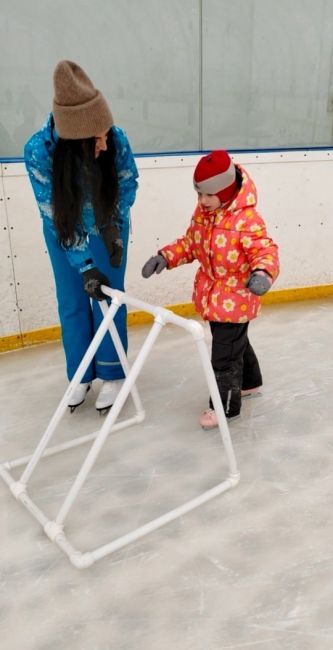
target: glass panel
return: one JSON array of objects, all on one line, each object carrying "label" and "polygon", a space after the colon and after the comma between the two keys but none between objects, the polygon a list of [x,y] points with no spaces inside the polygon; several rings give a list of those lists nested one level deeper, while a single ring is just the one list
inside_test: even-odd
[{"label": "glass panel", "polygon": [[108,100],[116,123],[127,131],[135,152],[153,152],[198,149],[199,145],[199,0],[84,0],[56,0],[0,0],[0,34],[2,55],[0,62],[0,157],[22,156],[23,145],[32,133],[40,128],[52,106],[53,89],[52,80],[53,69],[58,61],[64,58],[73,60],[83,67]]},{"label": "glass panel", "polygon": [[[52,72],[59,59],[68,58],[80,63],[109,101],[116,122],[127,131],[135,152],[157,153],[215,148],[244,149],[284,148],[332,145],[333,89],[332,57],[333,3],[325,0],[204,0],[76,0],[74,4],[67,0],[0,0],[0,36],[2,47],[0,66],[0,157],[22,156],[23,145],[30,135],[41,126],[52,106]],[[202,62],[200,32],[200,6],[202,6]]]},{"label": "glass panel", "polygon": [[333,90],[332,65],[333,3],[324,0],[233,0],[203,0],[203,148],[251,149],[332,145]]}]

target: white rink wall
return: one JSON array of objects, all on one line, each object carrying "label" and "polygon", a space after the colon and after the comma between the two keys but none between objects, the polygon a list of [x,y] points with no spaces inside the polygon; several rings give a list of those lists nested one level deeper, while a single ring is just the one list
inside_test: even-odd
[{"label": "white rink wall", "polygon": [[[333,235],[332,201],[331,196],[333,149],[233,154],[234,161],[244,165],[256,183],[259,197],[258,209],[266,221],[268,232],[280,246],[281,273],[273,288],[282,289],[329,284],[333,283],[332,245]],[[0,163],[0,337],[57,325],[58,319],[52,273],[41,230],[41,222],[24,163]],[[196,196],[192,186],[193,169],[200,156],[174,155],[138,157],[137,162],[140,175],[137,199],[132,211],[132,233],[129,249],[126,291],[136,297],[157,305],[167,305],[191,302],[192,281],[196,266],[191,265],[144,280],[141,276],[141,267],[148,257],[157,251],[158,247],[173,240],[185,231],[194,208]]]}]

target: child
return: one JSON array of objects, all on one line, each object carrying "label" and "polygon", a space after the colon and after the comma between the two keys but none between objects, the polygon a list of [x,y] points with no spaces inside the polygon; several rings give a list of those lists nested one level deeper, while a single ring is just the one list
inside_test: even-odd
[{"label": "child", "polygon": [[[154,273],[159,274],[164,268],[171,269],[198,259],[200,266],[194,280],[193,301],[202,318],[209,321],[212,335],[212,364],[226,417],[231,418],[239,416],[241,408],[241,397],[255,392],[263,383],[258,361],[248,338],[248,322],[256,317],[260,309],[260,296],[269,290],[279,271],[278,247],[267,235],[265,223],[256,210],[256,189],[253,182],[245,170],[234,164],[226,150],[216,150],[201,158],[194,171],[194,187],[198,194],[198,203],[185,235],[161,249],[144,264],[142,271],[143,277],[148,278]],[[200,423],[203,429],[211,429],[219,425],[210,399],[210,408],[201,414]]]}]

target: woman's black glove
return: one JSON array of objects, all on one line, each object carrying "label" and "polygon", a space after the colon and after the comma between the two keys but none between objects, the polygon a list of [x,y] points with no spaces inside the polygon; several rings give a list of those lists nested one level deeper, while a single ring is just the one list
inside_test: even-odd
[{"label": "woman's black glove", "polygon": [[102,232],[102,237],[109,254],[110,262],[112,266],[117,268],[121,266],[123,251],[123,244],[118,227],[114,223],[110,223]]},{"label": "woman's black glove", "polygon": [[90,297],[95,299],[99,301],[107,299],[107,297],[101,290],[102,285],[110,286],[108,278],[104,274],[99,271],[97,267],[93,267],[86,271],[82,272],[83,279],[84,283],[84,289]]},{"label": "woman's black glove", "polygon": [[160,274],[167,266],[167,263],[165,259],[162,255],[158,254],[158,255],[153,256],[146,262],[142,268],[142,275],[144,278],[148,278],[154,273]]}]

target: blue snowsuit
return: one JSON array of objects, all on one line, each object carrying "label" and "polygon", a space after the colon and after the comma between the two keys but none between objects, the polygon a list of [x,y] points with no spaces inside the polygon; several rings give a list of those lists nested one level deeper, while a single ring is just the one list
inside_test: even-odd
[{"label": "blue snowsuit", "polygon": [[[89,297],[84,290],[81,273],[95,265],[107,277],[111,287],[124,291],[124,279],[126,266],[130,219],[129,211],[135,200],[138,173],[133,154],[125,133],[121,128],[115,126],[111,127],[116,150],[116,166],[118,171],[119,189],[119,214],[121,222],[121,235],[123,242],[123,254],[121,266],[117,268],[111,267],[107,249],[96,228],[94,212],[89,201],[84,205],[82,215],[83,230],[85,235],[84,240],[80,239],[70,248],[63,248],[58,242],[53,219],[52,192],[52,174],[53,154],[58,138],[51,113],[42,129],[33,135],[25,146],[24,153],[25,162],[43,222],[43,231],[54,274],[59,315],[67,366],[67,376],[71,380],[103,317],[99,306],[95,300],[90,301]],[[104,380],[112,380],[124,378],[124,373],[109,333],[107,333],[81,381],[89,382],[96,378]],[[122,306],[117,312],[115,324],[126,352],[127,346],[126,306]]]}]

